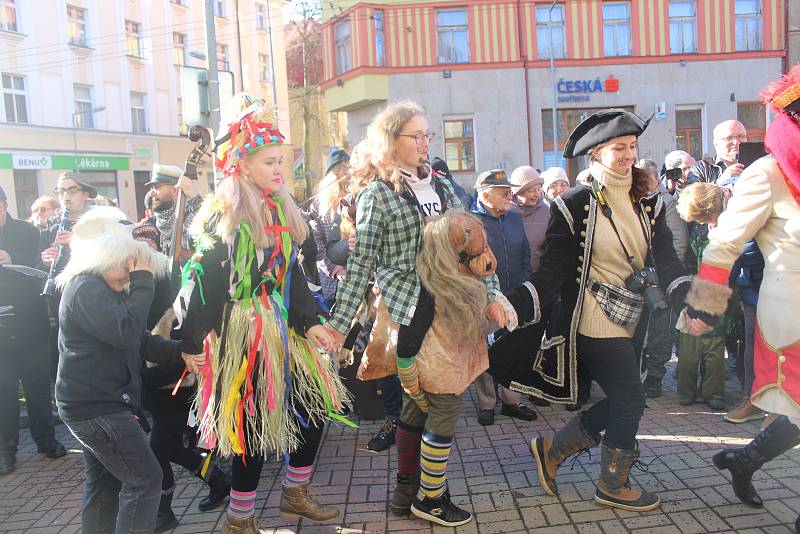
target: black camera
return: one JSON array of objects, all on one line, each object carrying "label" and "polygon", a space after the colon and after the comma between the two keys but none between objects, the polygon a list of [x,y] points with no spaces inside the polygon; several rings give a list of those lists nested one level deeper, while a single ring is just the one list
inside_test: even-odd
[{"label": "black camera", "polygon": [[652,313],[658,310],[667,309],[669,306],[666,296],[659,286],[659,280],[655,268],[646,266],[642,270],[634,272],[626,279],[625,284],[626,289],[632,292],[642,295],[649,310]]}]

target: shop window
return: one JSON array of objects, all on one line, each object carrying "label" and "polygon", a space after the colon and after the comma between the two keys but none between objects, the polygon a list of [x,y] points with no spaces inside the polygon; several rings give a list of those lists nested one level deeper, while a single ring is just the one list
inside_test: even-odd
[{"label": "shop window", "polygon": [[17,208],[17,218],[25,220],[31,216],[30,208],[33,203],[38,197],[38,171],[34,170],[30,170],[14,169],[13,176],[14,190]]},{"label": "shop window", "polygon": [[117,174],[113,171],[91,171],[81,170],[81,173],[88,184],[98,190],[98,195],[102,196],[111,201],[117,206],[119,206],[119,197],[117,183]]},{"label": "shop window", "polygon": [[559,59],[565,57],[564,5],[555,5],[551,12],[550,7],[536,7],[536,16],[537,50],[539,59]]},{"label": "shop window", "polygon": [[467,13],[465,9],[453,10],[440,10],[436,12],[437,36],[437,50],[438,64],[469,63],[468,26]]},{"label": "shop window", "polygon": [[736,51],[757,51],[762,49],[762,19],[761,4],[760,0],[735,0],[735,19]]},{"label": "shop window", "polygon": [[669,4],[669,20],[670,52],[674,54],[696,53],[696,6],[694,0],[671,0]]},{"label": "shop window", "polygon": [[133,171],[134,179],[134,185],[136,201],[137,219],[141,220],[144,216],[144,198],[149,189],[144,185],[150,181],[151,174],[150,171]]},{"label": "shop window", "polygon": [[737,102],[737,120],[745,126],[747,133],[748,141],[754,142],[759,141],[763,141],[766,129],[766,111],[764,106],[759,102]]},{"label": "shop window", "polygon": [[603,22],[604,50],[605,56],[628,56],[631,52],[631,37],[630,4],[627,2],[612,3],[608,2],[603,2],[602,10],[603,12]]},{"label": "shop window", "polygon": [[676,110],[675,150],[683,150],[687,152],[698,161],[703,158],[702,143],[702,114],[700,109]]},{"label": "shop window", "polygon": [[444,123],[444,138],[446,162],[451,172],[464,172],[475,171],[475,145],[473,123],[473,119],[461,119],[459,120],[446,120]]}]

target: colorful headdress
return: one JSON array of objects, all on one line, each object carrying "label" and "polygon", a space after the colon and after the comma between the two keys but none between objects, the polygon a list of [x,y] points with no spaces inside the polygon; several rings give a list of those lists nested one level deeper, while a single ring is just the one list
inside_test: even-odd
[{"label": "colorful headdress", "polygon": [[792,104],[800,100],[800,64],[793,67],[778,80],[771,82],[761,93],[762,102],[769,105],[775,112],[786,112],[788,107]]},{"label": "colorful headdress", "polygon": [[266,102],[245,93],[238,93],[227,103],[222,111],[222,118],[217,143],[215,164],[225,175],[239,175],[239,160],[243,157],[266,145],[282,144],[286,140],[278,129],[276,116],[274,110]]}]

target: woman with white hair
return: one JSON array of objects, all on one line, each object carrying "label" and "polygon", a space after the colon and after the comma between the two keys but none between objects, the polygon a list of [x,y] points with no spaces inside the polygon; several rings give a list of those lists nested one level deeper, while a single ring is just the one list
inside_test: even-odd
[{"label": "woman with white hair", "polygon": [[[169,363],[181,357],[180,344],[145,333],[145,324],[154,293],[154,275],[166,276],[167,258],[131,236],[133,227],[118,208],[97,207],[81,217],[72,229],[70,261],[56,280],[62,292],[59,314],[59,363],[56,384],[56,400],[60,417],[83,447],[86,478],[82,510],[83,532],[149,533],[154,531],[161,490],[162,471],[148,444],[142,426],[147,423],[140,411],[142,389],[140,372],[142,356],[157,363]],[[204,357],[183,356],[186,365],[196,372]]]},{"label": "woman with white hair", "polygon": [[215,164],[226,176],[206,200],[194,220],[192,231],[198,249],[183,271],[184,282],[176,303],[184,353],[207,355],[210,361],[201,376],[197,401],[201,440],[225,456],[232,456],[232,479],[229,507],[223,528],[223,533],[252,534],[258,532],[255,519],[256,491],[266,454],[289,454],[280,503],[280,514],[290,518],[304,517],[321,523],[338,517],[340,511],[310,498],[308,490],[326,418],[347,421],[338,414],[347,395],[328,356],[317,351],[317,346],[333,353],[334,340],[322,327],[321,311],[307,285],[298,257],[298,248],[307,239],[307,226],[286,188],[283,173],[283,134],[278,130],[274,113],[264,102],[241,92],[225,105]]},{"label": "woman with white hair", "polygon": [[551,167],[543,171],[540,176],[543,180],[543,190],[547,199],[551,201],[558,197],[570,188],[570,184],[569,179],[564,169],[560,167]]}]

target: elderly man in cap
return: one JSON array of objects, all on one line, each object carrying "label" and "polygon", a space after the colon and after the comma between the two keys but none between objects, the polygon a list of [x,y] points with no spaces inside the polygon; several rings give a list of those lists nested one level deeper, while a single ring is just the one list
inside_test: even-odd
[{"label": "elderly man in cap", "polygon": [[167,165],[154,164],[151,180],[144,185],[150,188],[152,200],[152,209],[155,215],[155,222],[160,238],[161,251],[169,256],[172,254],[171,245],[174,233],[175,212],[178,190],[182,190],[187,200],[184,212],[183,239],[182,246],[185,251],[191,251],[191,241],[188,230],[194,217],[202,203],[202,196],[197,193],[194,186],[195,182],[183,176],[184,170],[179,167]]},{"label": "elderly man in cap", "polygon": [[19,385],[21,380],[25,393],[32,437],[37,444],[37,450],[51,458],[57,458],[66,455],[66,449],[55,438],[50,389],[49,353],[47,337],[42,334],[49,327],[45,303],[39,296],[41,289],[40,280],[5,267],[12,264],[31,267],[37,263],[38,230],[29,223],[16,219],[9,214],[5,191],[0,187],[0,476],[11,473],[15,469],[19,430]]},{"label": "elderly man in cap", "polygon": [[[521,217],[511,211],[512,186],[504,171],[498,169],[480,173],[475,188],[478,196],[471,212],[483,222],[489,245],[497,261],[496,273],[498,277],[501,291],[506,292],[524,282],[531,275],[530,250]],[[484,372],[476,381],[476,391],[479,405],[478,422],[483,425],[491,425],[494,421],[494,412],[497,396],[494,382],[489,372]],[[500,386],[499,394],[502,404],[501,414],[527,421],[533,421],[537,416],[535,412],[523,404],[521,394],[512,392]]]}]

